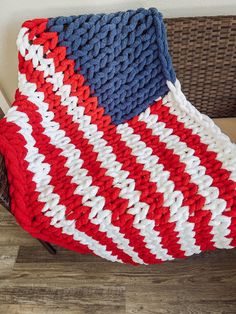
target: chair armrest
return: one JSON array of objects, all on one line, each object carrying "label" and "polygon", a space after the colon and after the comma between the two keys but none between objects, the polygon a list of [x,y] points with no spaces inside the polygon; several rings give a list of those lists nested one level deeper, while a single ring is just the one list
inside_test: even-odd
[{"label": "chair armrest", "polygon": [[[9,188],[7,176],[7,173],[4,158],[0,153],[0,205],[1,205],[10,211],[10,205]],[[3,118],[4,114],[8,106],[7,102],[2,93],[0,89],[0,119]],[[4,111],[2,110],[5,109]]]},{"label": "chair armrest", "polygon": [[0,154],[0,204],[4,206],[6,209],[10,210],[10,205],[9,188],[7,176],[7,173],[5,165],[4,157]]}]

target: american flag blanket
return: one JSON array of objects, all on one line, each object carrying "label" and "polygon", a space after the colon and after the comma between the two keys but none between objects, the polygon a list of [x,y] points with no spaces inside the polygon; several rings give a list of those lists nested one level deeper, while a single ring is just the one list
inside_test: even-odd
[{"label": "american flag blanket", "polygon": [[176,78],[168,50],[166,34],[161,14],[155,9],[139,9],[111,14],[99,14],[29,20],[23,24],[17,40],[19,55],[19,83],[13,106],[0,122],[0,151],[5,157],[10,187],[11,210],[19,224],[35,237],[81,253],[91,253],[111,261],[132,264],[153,264],[219,248],[231,249],[236,245],[236,147],[220,130],[211,119],[201,113],[186,99]]}]

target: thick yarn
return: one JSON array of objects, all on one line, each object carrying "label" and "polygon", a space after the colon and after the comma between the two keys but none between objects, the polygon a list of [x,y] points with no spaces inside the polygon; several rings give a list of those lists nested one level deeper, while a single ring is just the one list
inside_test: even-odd
[{"label": "thick yarn", "polygon": [[166,94],[168,90],[166,80],[175,81],[175,76],[168,50],[165,28],[163,22],[161,14],[155,9],[146,10],[142,9],[134,11],[121,12],[113,14],[87,15],[54,18],[49,20],[47,24],[47,30],[51,32],[57,32],[58,36],[58,45],[67,48],[67,58],[75,61],[75,72],[80,72],[86,79],[91,90],[98,98],[99,104],[103,107],[106,114],[111,116],[113,123],[118,124],[123,122],[131,118],[140,113],[145,109],[157,98]]},{"label": "thick yarn", "polygon": [[232,248],[236,246],[236,147],[220,130],[213,121],[199,112],[187,101],[175,76],[168,52],[165,32],[161,15],[154,9],[140,10],[104,15],[87,15],[75,17],[31,20],[24,23],[17,39],[19,54],[19,85],[14,104],[0,124],[0,151],[5,157],[10,187],[11,209],[20,225],[35,237],[45,240],[82,253],[91,253],[112,261],[135,264],[151,264],[188,256],[208,250],[219,248]]}]

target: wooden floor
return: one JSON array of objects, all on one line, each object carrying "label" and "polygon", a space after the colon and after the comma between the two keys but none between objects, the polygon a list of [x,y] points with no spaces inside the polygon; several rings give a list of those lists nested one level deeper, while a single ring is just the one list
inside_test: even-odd
[{"label": "wooden floor", "polygon": [[60,314],[121,314],[185,313],[198,314],[202,313],[231,314],[236,313],[236,250],[223,250],[192,257],[186,260],[168,262],[161,265],[135,267],[108,262],[96,257],[80,255],[63,249],[58,249],[58,254],[54,256],[49,255],[38,242],[18,227],[9,213],[0,208],[0,314],[51,314],[55,313]]}]

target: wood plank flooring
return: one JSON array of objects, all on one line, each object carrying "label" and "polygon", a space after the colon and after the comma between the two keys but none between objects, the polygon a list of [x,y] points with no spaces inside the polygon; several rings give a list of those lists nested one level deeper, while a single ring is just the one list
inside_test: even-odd
[{"label": "wood plank flooring", "polygon": [[186,313],[231,314],[236,313],[236,250],[221,250],[192,257],[186,260],[178,260],[160,265],[134,267],[110,262],[88,255],[82,255],[59,248],[56,256],[51,255],[35,240],[18,227],[13,218],[8,212],[1,208],[0,213],[0,314],[65,314],[69,313],[76,314],[121,314]]}]

